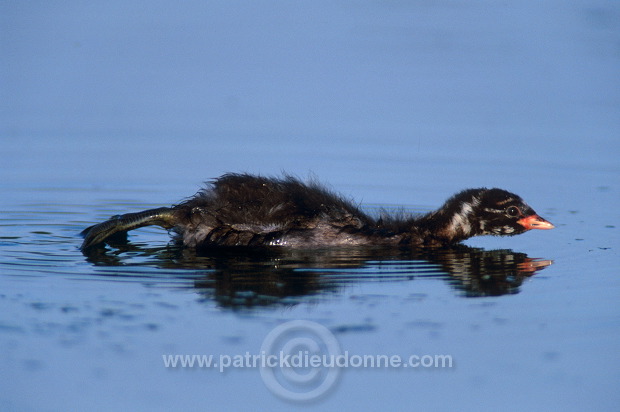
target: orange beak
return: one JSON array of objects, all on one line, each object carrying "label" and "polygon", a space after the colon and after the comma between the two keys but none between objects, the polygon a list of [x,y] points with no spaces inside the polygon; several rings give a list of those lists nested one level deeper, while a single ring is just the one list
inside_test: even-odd
[{"label": "orange beak", "polygon": [[549,229],[553,229],[555,226],[549,222],[539,216],[535,214],[530,216],[524,217],[516,222],[520,224],[527,230],[534,229],[541,229],[545,230]]}]

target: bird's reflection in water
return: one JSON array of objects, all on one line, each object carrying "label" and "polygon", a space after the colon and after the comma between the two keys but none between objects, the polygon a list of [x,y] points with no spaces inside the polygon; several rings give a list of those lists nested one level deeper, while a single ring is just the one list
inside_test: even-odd
[{"label": "bird's reflection in water", "polygon": [[[496,296],[518,293],[523,281],[553,262],[529,257],[525,254],[508,250],[482,250],[461,245],[448,248],[412,250],[360,247],[303,250],[279,248],[219,248],[200,251],[170,245],[162,248],[146,248],[130,243],[120,243],[114,252],[101,248],[90,251],[87,256],[88,260],[96,265],[112,266],[141,265],[155,266],[161,269],[187,269],[199,272],[201,276],[193,279],[193,285],[205,299],[217,301],[219,305],[232,308],[246,308],[271,305],[293,305],[307,298],[319,298],[341,290],[351,283],[378,281],[409,281],[420,278],[435,278],[444,280],[456,290],[458,294],[469,297]],[[407,286],[415,293],[415,283]],[[123,275],[122,270],[114,275]]]}]

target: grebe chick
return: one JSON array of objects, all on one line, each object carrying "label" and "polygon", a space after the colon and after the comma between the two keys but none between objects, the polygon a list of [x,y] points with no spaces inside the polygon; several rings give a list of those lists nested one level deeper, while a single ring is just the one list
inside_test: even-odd
[{"label": "grebe chick", "polygon": [[115,216],[108,220],[85,229],[82,234],[85,238],[81,247],[83,251],[103,243],[113,235],[149,225],[156,225],[175,231],[177,240],[187,247],[202,248],[217,246],[282,246],[302,248],[353,245],[399,245],[415,247],[433,247],[456,243],[473,236],[484,235],[516,235],[532,229],[553,229],[553,225],[542,218],[518,196],[504,190],[482,188],[465,190],[448,199],[439,210],[420,216],[387,217],[375,218],[363,212],[351,202],[313,182],[305,183],[293,177],[271,178],[246,174],[226,174],[209,182],[207,187],[191,198],[177,205]]}]

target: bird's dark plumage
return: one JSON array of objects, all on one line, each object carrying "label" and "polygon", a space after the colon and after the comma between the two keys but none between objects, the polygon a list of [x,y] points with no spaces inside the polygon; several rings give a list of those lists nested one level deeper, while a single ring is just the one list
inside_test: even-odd
[{"label": "bird's dark plumage", "polygon": [[455,243],[476,235],[515,235],[531,229],[552,229],[553,225],[541,218],[518,196],[501,189],[469,189],[452,196],[439,210],[420,216],[388,217],[375,218],[366,214],[351,202],[333,193],[315,182],[305,183],[293,177],[271,178],[246,174],[227,174],[212,181],[193,197],[175,206],[116,216],[107,221],[90,227],[83,231],[84,239],[82,251],[102,243],[115,234],[148,225],[158,225],[175,231],[179,240],[187,247],[234,246],[272,246],[309,247],[359,245],[399,245],[416,247],[437,246]]}]

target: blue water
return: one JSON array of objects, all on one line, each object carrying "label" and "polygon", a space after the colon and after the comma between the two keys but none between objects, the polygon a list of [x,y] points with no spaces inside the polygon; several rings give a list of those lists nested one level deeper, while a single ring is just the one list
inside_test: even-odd
[{"label": "blue water", "polygon": [[[616,410],[620,377],[619,236],[620,152],[620,8],[615,1],[555,2],[280,2],[194,1],[185,3],[116,1],[93,4],[2,2],[0,11],[0,410],[245,410],[256,405],[273,411],[318,406],[327,410],[366,410],[416,408],[426,410]],[[459,256],[322,251],[309,255],[200,257],[169,245],[166,231],[146,227],[130,235],[130,244],[87,259],[79,250],[81,229],[115,214],[175,203],[196,192],[204,181],[230,171],[314,177],[369,208],[402,206],[418,213],[438,207],[450,194],[467,187],[498,186],[519,194],[557,229],[509,238],[475,238],[465,243],[473,249]],[[225,373],[197,368],[165,368],[162,354],[234,354],[259,351],[266,336],[277,326],[292,320],[311,320],[330,329],[343,349],[356,354],[451,354],[455,363],[451,369],[345,369],[330,392],[308,404],[283,400],[267,388],[257,369],[229,369]],[[489,269],[508,286],[491,294],[483,272]],[[523,271],[523,259],[547,263],[536,271]]]}]

